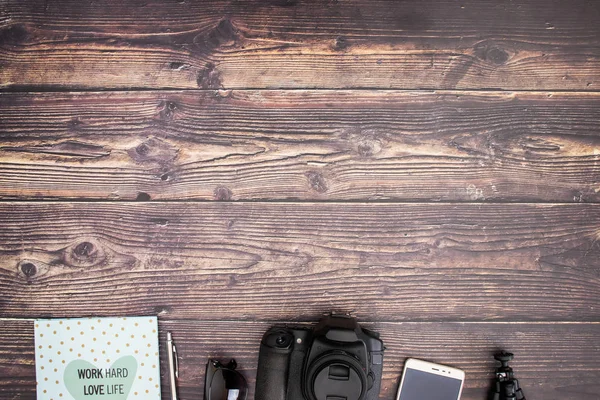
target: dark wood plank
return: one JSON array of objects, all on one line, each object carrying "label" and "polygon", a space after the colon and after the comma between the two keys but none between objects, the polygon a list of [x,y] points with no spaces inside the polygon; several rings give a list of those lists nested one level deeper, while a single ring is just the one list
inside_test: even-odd
[{"label": "dark wood plank", "polygon": [[101,93],[7,93],[0,95],[1,118],[0,123],[0,198],[9,199],[60,198],[133,200],[137,198],[222,200],[293,199],[327,200],[496,201],[595,202],[600,201],[600,94],[570,93],[518,93],[351,91],[240,91],[221,91]]},{"label": "dark wood plank", "polygon": [[0,203],[0,301],[4,317],[76,316],[86,312],[101,315],[128,314],[158,314],[164,317],[183,318],[253,320],[292,319],[300,315],[339,311],[382,320],[545,321],[563,320],[596,321],[600,314],[599,244],[600,209],[599,205],[465,204],[213,203],[25,203]]},{"label": "dark wood plank", "polygon": [[441,0],[437,2],[372,0],[334,1],[330,0],[180,1],[145,0],[123,2],[112,0],[85,2],[78,0],[51,2],[40,0],[3,0],[0,4],[0,86],[6,88],[34,87],[57,88],[354,88],[471,88],[597,90],[600,83],[600,5],[594,0],[525,0],[499,2],[495,0]]},{"label": "dark wood plank", "polygon": [[[467,371],[463,400],[485,399],[495,366],[491,355],[502,347],[517,354],[512,366],[529,400],[597,400],[600,350],[597,345],[600,328],[598,323],[525,324],[497,323],[393,323],[379,322],[366,325],[379,331],[387,347],[384,362],[384,374],[380,399],[393,399],[405,358],[415,357],[453,365]],[[162,342],[168,330],[172,331],[177,341],[180,360],[180,396],[182,400],[199,398],[203,390],[204,366],[209,356],[226,360],[235,356],[252,389],[249,398],[253,398],[258,351],[261,334],[272,324],[234,321],[184,321],[160,320],[159,325]],[[0,399],[35,399],[35,383],[33,329],[33,321],[4,319],[0,321],[0,389]],[[168,385],[164,347],[161,353],[163,395],[168,396]]]}]

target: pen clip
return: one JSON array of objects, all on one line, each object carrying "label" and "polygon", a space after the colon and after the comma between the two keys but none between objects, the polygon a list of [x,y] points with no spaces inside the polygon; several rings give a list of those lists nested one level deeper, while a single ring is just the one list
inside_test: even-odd
[{"label": "pen clip", "polygon": [[179,378],[179,372],[178,359],[176,347],[174,343],[171,343],[173,354],[174,372],[176,378]]}]

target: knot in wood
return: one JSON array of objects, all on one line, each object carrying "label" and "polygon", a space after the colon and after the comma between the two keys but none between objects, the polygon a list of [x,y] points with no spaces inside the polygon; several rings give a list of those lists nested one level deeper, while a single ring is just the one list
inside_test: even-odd
[{"label": "knot in wood", "polygon": [[508,53],[500,48],[494,47],[489,50],[486,55],[486,59],[491,62],[497,65],[501,65],[506,63],[509,57]]},{"label": "knot in wood", "polygon": [[215,64],[211,63],[207,63],[204,69],[199,72],[197,79],[197,84],[199,88],[206,89],[217,89],[222,88],[221,76],[219,72],[216,68]]},{"label": "knot in wood", "polygon": [[37,268],[33,263],[29,262],[23,262],[20,267],[22,272],[26,277],[30,278],[34,276],[37,272]]},{"label": "knot in wood", "polygon": [[328,187],[325,179],[321,173],[314,171],[310,171],[306,173],[306,175],[310,188],[314,191],[320,193],[324,193],[328,191]]},{"label": "knot in wood", "polygon": [[67,126],[71,129],[76,129],[82,125],[84,124],[80,117],[73,117],[75,118],[71,118],[67,124]]},{"label": "knot in wood", "polygon": [[232,192],[228,187],[222,186],[218,186],[214,191],[214,197],[216,200],[223,201],[227,201],[231,200],[232,196]]},{"label": "knot in wood", "polygon": [[366,157],[371,156],[380,152],[382,148],[381,142],[377,140],[365,140],[357,144],[357,150],[360,156]]},{"label": "knot in wood", "polygon": [[86,241],[81,243],[74,247],[73,252],[73,253],[76,257],[80,259],[85,258],[89,258],[93,256],[96,252],[96,247],[91,243]]},{"label": "knot in wood", "polygon": [[139,192],[136,198],[136,201],[149,201],[151,200],[151,196],[147,193],[143,192]]},{"label": "knot in wood", "polygon": [[91,267],[102,264],[106,262],[106,253],[102,246],[93,238],[87,238],[87,240],[82,240],[64,248],[61,252],[61,259],[53,261],[52,264],[58,264],[61,260],[65,267],[77,268],[86,267]]},{"label": "knot in wood", "polygon": [[204,39],[205,44],[211,49],[215,49],[224,46],[233,44],[238,38],[238,33],[239,31],[235,28],[230,19],[224,19],[219,22],[219,24],[208,33]]},{"label": "knot in wood", "polygon": [[[233,24],[230,19],[223,19],[216,26],[209,30],[201,33],[194,37],[193,42],[196,47],[193,49],[198,56],[204,59],[211,59],[214,54],[229,49],[235,48],[240,40],[239,35],[239,31]],[[215,88],[220,86],[220,81],[217,74],[210,73],[214,70],[214,63],[207,63],[205,68],[198,76],[198,84],[201,88],[203,82],[205,85],[207,80],[212,80],[215,84],[217,80],[219,83],[216,87],[203,87],[206,88]]]},{"label": "knot in wood", "polygon": [[161,102],[160,106],[159,115],[159,119],[168,121],[173,119],[173,118],[178,107],[176,102],[171,101],[164,101],[166,102]]},{"label": "knot in wood", "polygon": [[17,45],[22,43],[26,41],[29,35],[26,27],[20,24],[15,24],[17,25],[12,25],[4,29],[0,30],[0,45]]},{"label": "knot in wood", "polygon": [[150,148],[146,143],[142,143],[136,147],[135,150],[139,155],[144,156],[148,155],[150,152]]},{"label": "knot in wood", "polygon": [[495,65],[504,65],[510,59],[510,54],[505,50],[498,45],[497,44],[484,42],[485,43],[479,43],[475,48],[474,54],[480,59],[488,62]]},{"label": "knot in wood", "polygon": [[363,129],[359,127],[351,127],[343,131],[341,138],[348,141],[353,150],[359,154],[360,156],[367,157],[381,152],[387,142],[389,133],[385,131],[372,129]]},{"label": "knot in wood", "polygon": [[[150,138],[141,143],[134,148],[128,149],[128,155],[137,162],[142,163],[156,163],[167,168],[178,155],[178,149],[167,142],[151,136]],[[166,109],[169,106],[165,106]]]},{"label": "knot in wood", "polygon": [[347,38],[343,36],[340,36],[335,39],[335,43],[334,44],[333,49],[337,51],[345,51],[349,46],[350,48],[350,44]]}]

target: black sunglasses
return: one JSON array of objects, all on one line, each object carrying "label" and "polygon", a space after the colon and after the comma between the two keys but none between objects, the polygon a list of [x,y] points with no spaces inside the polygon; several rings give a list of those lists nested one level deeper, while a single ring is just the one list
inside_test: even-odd
[{"label": "black sunglasses", "polygon": [[207,364],[205,376],[205,389],[204,400],[245,400],[248,392],[246,379],[236,370],[237,364],[233,358],[227,365],[222,365],[219,361],[213,360],[209,360]]}]

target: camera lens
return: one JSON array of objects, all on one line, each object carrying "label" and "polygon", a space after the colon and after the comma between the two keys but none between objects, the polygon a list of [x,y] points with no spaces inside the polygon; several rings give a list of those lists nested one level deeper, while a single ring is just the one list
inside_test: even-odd
[{"label": "camera lens", "polygon": [[326,400],[330,399],[365,400],[370,386],[367,375],[361,363],[354,355],[343,352],[330,351],[323,354],[312,362],[307,369],[304,383],[308,400]]}]

